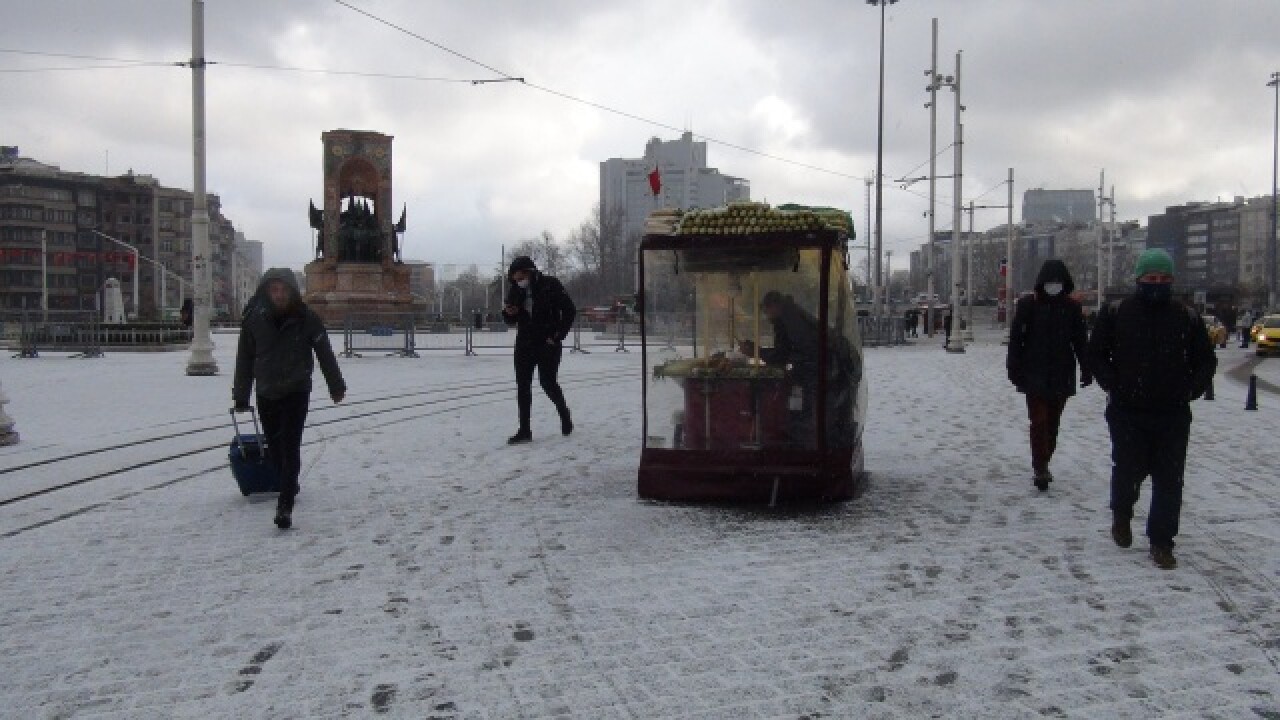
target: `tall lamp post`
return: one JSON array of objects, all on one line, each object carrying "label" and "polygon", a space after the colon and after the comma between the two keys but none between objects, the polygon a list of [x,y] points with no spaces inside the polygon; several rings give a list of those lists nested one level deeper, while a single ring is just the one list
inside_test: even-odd
[{"label": "tall lamp post", "polygon": [[878,113],[877,130],[877,161],[875,183],[875,266],[873,292],[874,315],[883,316],[881,287],[882,283],[882,210],[883,146],[884,107],[884,67],[885,9],[887,5],[895,4],[898,0],[867,0],[868,5],[879,6],[880,12]]},{"label": "tall lamp post", "polygon": [[1267,86],[1275,88],[1275,112],[1273,124],[1273,178],[1272,207],[1268,248],[1269,270],[1268,274],[1269,292],[1269,310],[1275,309],[1277,299],[1277,246],[1278,216],[1277,201],[1278,170],[1280,170],[1280,72],[1273,72]]},{"label": "tall lamp post", "polygon": [[210,313],[212,304],[209,229],[209,220],[206,192],[205,66],[204,49],[204,0],[192,0],[192,57],[189,64],[192,71],[193,147],[193,164],[194,168],[192,228],[194,298],[193,303],[193,334],[186,374],[190,376],[211,376],[218,374],[218,366],[213,355],[214,346],[210,330]]},{"label": "tall lamp post", "polygon": [[139,260],[141,256],[139,250],[134,246],[113,237],[95,230],[90,231],[100,237],[126,248],[132,253],[134,258],[133,265],[132,290],[132,309],[135,316],[135,321],[141,321],[141,316],[139,305],[139,270],[140,264]]}]

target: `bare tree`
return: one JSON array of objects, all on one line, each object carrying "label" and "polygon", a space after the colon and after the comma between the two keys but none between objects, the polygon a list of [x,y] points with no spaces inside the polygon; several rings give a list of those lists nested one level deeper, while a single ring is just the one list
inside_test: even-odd
[{"label": "bare tree", "polygon": [[596,300],[604,300],[614,295],[633,292],[634,263],[639,242],[639,237],[629,237],[624,230],[623,217],[620,211],[604,212],[598,203],[593,209],[591,215],[570,234],[568,243],[569,257],[583,275],[582,288]]},{"label": "bare tree", "polygon": [[540,270],[550,275],[559,277],[569,271],[569,253],[558,243],[550,232],[544,230],[537,238],[523,241],[511,249],[511,257],[528,256],[533,260]]}]

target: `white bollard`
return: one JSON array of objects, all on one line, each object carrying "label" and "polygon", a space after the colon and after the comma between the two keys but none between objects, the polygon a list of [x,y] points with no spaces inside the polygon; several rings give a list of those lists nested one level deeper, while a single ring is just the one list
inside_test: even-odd
[{"label": "white bollard", "polygon": [[13,428],[14,424],[14,420],[5,412],[4,407],[9,401],[8,397],[5,393],[2,386],[0,386],[0,446],[16,445],[20,440],[20,436]]}]

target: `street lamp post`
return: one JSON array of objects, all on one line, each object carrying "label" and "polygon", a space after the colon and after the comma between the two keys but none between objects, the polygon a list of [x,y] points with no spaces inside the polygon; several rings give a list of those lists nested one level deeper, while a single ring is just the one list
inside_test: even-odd
[{"label": "street lamp post", "polygon": [[883,246],[882,241],[882,224],[883,218],[882,195],[883,163],[884,88],[884,67],[885,9],[887,5],[895,4],[898,0],[867,0],[868,4],[879,7],[880,11],[878,111],[877,134],[877,161],[875,183],[875,267],[873,292],[874,312],[877,316],[883,315],[881,291],[882,277],[881,259]]},{"label": "street lamp post", "polygon": [[1275,88],[1275,111],[1273,125],[1273,178],[1272,207],[1270,227],[1270,234],[1268,240],[1268,254],[1269,309],[1274,309],[1277,302],[1277,245],[1278,217],[1277,200],[1278,170],[1280,170],[1280,72],[1273,72],[1267,86]]},{"label": "street lamp post", "polygon": [[194,298],[193,303],[193,334],[186,374],[190,376],[211,376],[218,374],[218,366],[213,355],[214,346],[210,330],[210,314],[212,306],[209,229],[209,220],[206,191],[205,69],[204,46],[204,0],[192,0],[192,57],[189,63],[192,71],[193,159],[194,168],[192,228]]},{"label": "street lamp post", "polygon": [[963,200],[963,133],[964,129],[961,119],[964,108],[961,97],[961,68],[962,52],[956,52],[956,70],[953,81],[949,84],[955,95],[955,115],[954,146],[955,168],[953,174],[954,187],[953,214],[951,319],[952,327],[946,350],[951,353],[965,353],[965,345],[959,325],[960,313],[960,289],[962,226]]},{"label": "street lamp post", "polygon": [[91,230],[94,234],[128,249],[134,256],[133,266],[132,289],[132,302],[135,321],[141,320],[141,316],[139,306],[139,270],[140,264],[139,260],[141,256],[139,250],[134,246],[95,230]]}]

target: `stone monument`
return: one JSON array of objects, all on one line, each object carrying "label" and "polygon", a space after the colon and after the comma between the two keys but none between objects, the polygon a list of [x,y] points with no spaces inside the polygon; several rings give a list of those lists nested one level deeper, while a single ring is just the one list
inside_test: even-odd
[{"label": "stone monument", "polygon": [[317,231],[315,260],[306,266],[306,302],[330,325],[341,325],[348,317],[363,316],[370,320],[425,310],[425,301],[415,300],[410,291],[410,269],[402,263],[399,238],[405,230],[407,209],[403,209],[398,222],[392,222],[392,136],[367,131],[335,130],[322,133],[324,186],[323,208],[318,210],[312,200],[309,213],[311,227]]}]

